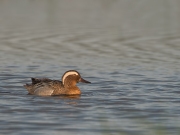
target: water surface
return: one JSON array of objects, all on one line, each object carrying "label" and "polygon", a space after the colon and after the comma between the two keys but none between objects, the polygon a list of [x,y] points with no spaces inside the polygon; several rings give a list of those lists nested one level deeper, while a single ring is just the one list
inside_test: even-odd
[{"label": "water surface", "polygon": [[[0,68],[0,133],[17,135],[32,134],[46,135],[53,134],[78,134],[82,135],[87,134],[117,134],[138,135],[167,134],[176,135],[180,133],[179,129],[180,125],[180,100],[179,96],[180,92],[180,31],[179,27],[180,21],[179,15],[180,11],[178,1],[168,1],[162,0],[156,1],[132,0],[120,1],[95,0],[87,1],[81,0],[75,1],[63,0],[59,1],[51,0],[43,1],[21,0],[16,0],[12,1],[0,1],[0,59],[1,63]],[[85,79],[92,82],[92,84],[78,84],[83,94],[77,97],[65,97],[61,96],[49,97],[41,97],[27,94],[27,91],[23,88],[23,84],[30,82],[30,77],[47,77],[53,79],[60,79],[64,72],[73,69],[78,70]]]}]

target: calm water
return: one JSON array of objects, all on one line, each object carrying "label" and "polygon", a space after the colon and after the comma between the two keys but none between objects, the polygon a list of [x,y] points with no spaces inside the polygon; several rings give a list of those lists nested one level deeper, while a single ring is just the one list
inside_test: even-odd
[{"label": "calm water", "polygon": [[[93,0],[89,1],[81,0],[74,1],[68,0],[63,0],[59,1],[51,0],[38,1],[34,0],[25,0],[3,1],[0,1],[0,98],[0,134],[27,135],[37,134],[48,135],[72,134],[85,135],[99,134],[128,135],[176,135],[180,134],[180,33],[180,8],[179,10],[180,3],[178,0],[170,1],[166,0],[150,1],[138,0],[134,1],[130,0],[115,0],[111,1],[107,0]],[[72,69],[78,70],[85,79],[92,82],[92,84],[78,84],[82,91],[82,95],[78,97],[64,97],[60,96],[50,97],[42,97],[31,95],[27,95],[27,91],[23,88],[23,84],[30,82],[30,77],[47,77],[53,79],[61,79],[62,74],[66,71]]]}]

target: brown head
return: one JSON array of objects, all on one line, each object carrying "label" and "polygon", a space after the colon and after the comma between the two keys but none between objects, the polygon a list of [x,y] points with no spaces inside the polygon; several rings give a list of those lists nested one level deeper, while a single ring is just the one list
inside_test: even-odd
[{"label": "brown head", "polygon": [[77,85],[75,84],[81,82],[86,83],[92,83],[88,81],[87,81],[81,77],[79,73],[77,71],[73,70],[68,70],[70,71],[66,71],[62,77],[62,82],[65,88],[66,87],[73,87]]}]

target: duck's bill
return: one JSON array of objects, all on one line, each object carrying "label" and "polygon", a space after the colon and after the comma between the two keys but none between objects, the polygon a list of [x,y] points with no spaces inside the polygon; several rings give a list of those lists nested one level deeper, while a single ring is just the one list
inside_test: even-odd
[{"label": "duck's bill", "polygon": [[79,82],[86,83],[92,83],[82,78],[80,78]]}]

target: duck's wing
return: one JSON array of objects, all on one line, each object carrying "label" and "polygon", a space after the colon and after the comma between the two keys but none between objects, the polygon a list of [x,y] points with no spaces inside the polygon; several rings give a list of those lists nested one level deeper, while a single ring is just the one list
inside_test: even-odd
[{"label": "duck's wing", "polygon": [[56,93],[61,89],[63,89],[63,86],[61,81],[55,80],[48,81],[50,80],[46,81],[42,81],[39,83],[35,83],[37,84],[33,85],[34,92],[32,92],[36,95],[43,95],[41,96],[45,95],[43,96],[50,95],[54,95],[54,93]]},{"label": "duck's wing", "polygon": [[24,87],[28,90],[29,94],[34,94],[34,92],[36,89],[36,85],[38,85],[44,82],[50,82],[53,80],[46,78],[41,78],[43,79],[35,78],[31,78],[32,84],[25,84]]},{"label": "duck's wing", "polygon": [[54,91],[56,91],[62,87],[62,82],[58,80],[53,80],[46,78],[31,78],[32,82],[31,84],[25,84],[24,87],[28,90],[29,94],[34,94],[41,95],[39,94],[52,95],[50,94]]},{"label": "duck's wing", "polygon": [[53,94],[54,90],[55,89],[51,89],[53,88],[47,86],[47,85],[42,86],[44,87],[40,87],[34,90],[34,94],[36,95],[45,96],[51,96]]}]

